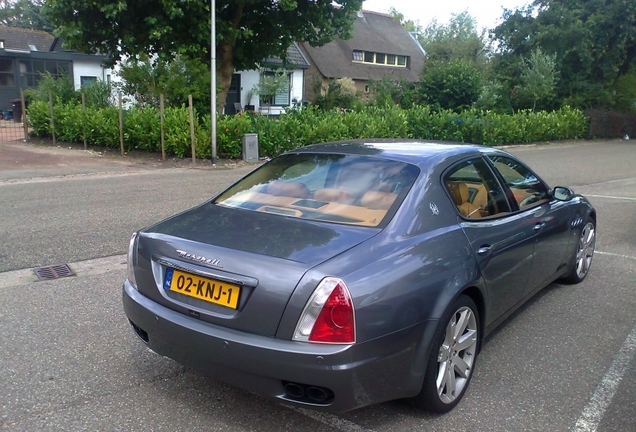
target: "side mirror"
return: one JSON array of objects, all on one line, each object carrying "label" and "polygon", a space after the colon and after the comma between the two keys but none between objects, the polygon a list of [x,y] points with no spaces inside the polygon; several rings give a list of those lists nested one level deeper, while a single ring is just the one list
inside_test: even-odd
[{"label": "side mirror", "polygon": [[558,186],[554,188],[552,192],[552,196],[556,199],[562,201],[568,201],[572,199],[575,194],[574,193],[570,188],[565,187],[561,186]]}]

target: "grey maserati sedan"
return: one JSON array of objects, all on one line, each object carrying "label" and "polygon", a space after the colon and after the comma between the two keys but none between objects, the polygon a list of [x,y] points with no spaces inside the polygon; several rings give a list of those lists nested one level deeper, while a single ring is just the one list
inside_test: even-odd
[{"label": "grey maserati sedan", "polygon": [[123,306],[134,332],[151,350],[219,380],[286,403],[335,413],[394,399],[409,398],[423,409],[443,413],[459,404],[473,376],[485,337],[530,297],[555,280],[578,283],[586,277],[594,254],[597,212],[586,199],[564,186],[550,187],[526,165],[505,151],[476,145],[404,140],[360,140],[319,144],[296,149],[267,162],[219,194],[200,205],[133,234],[129,244],[127,277],[123,287]]}]

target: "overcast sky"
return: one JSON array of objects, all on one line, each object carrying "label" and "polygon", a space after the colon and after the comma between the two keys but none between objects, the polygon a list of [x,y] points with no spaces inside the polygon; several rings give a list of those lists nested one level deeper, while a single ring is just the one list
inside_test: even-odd
[{"label": "overcast sky", "polygon": [[477,21],[478,28],[485,27],[489,29],[493,28],[500,23],[504,8],[513,10],[530,2],[532,0],[364,0],[363,9],[373,11],[387,13],[392,6],[406,18],[415,21],[419,21],[422,26],[426,27],[434,17],[441,24],[448,23],[450,16],[467,10]]}]

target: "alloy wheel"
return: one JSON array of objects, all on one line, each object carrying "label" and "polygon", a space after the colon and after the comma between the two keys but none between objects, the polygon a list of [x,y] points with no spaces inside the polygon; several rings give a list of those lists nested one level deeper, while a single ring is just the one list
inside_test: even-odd
[{"label": "alloy wheel", "polygon": [[448,323],[438,356],[438,372],[436,382],[438,396],[442,402],[447,404],[451,403],[460,395],[467,384],[472,373],[477,351],[477,320],[474,312],[469,307],[463,306],[455,312]]},{"label": "alloy wheel", "polygon": [[576,260],[576,273],[579,279],[583,279],[589,270],[591,264],[595,246],[595,228],[593,222],[588,222],[582,230],[577,251]]}]

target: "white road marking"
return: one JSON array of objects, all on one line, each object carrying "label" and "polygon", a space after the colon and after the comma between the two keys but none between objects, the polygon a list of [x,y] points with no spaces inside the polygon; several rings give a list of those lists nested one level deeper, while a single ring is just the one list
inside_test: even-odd
[{"label": "white road marking", "polygon": [[596,251],[593,253],[600,255],[612,256],[621,258],[630,259],[636,259],[636,256],[633,256],[620,254],[605,252]]},{"label": "white road marking", "polygon": [[280,404],[280,406],[290,409],[313,419],[319,422],[342,432],[373,432],[373,430],[368,429],[349,421],[341,418],[333,414],[315,411],[307,409],[295,407],[284,404]]},{"label": "white road marking", "polygon": [[586,197],[597,198],[612,199],[621,200],[636,201],[636,198],[628,197],[624,197],[605,195],[604,195],[584,194],[586,193],[582,194]]},{"label": "white road marking", "polygon": [[630,363],[634,357],[636,350],[636,326],[635,326],[627,337],[618,353],[615,357],[610,367],[593,394],[588,404],[583,411],[572,432],[595,432],[600,424],[607,409],[611,403],[621,381],[627,370]]}]

